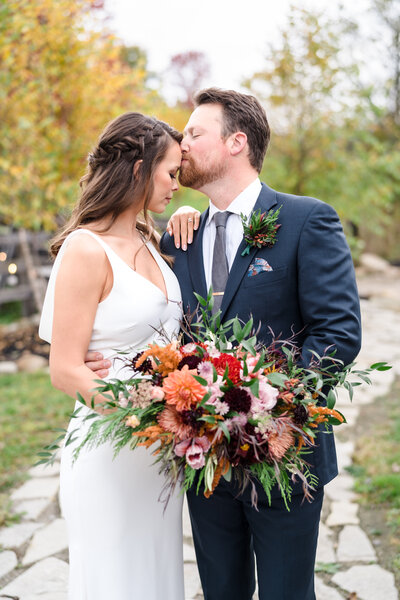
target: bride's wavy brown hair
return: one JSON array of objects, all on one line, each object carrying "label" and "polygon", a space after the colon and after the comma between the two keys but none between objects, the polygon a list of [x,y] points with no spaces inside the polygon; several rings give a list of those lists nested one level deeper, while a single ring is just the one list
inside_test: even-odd
[{"label": "bride's wavy brown hair", "polygon": [[[103,231],[107,231],[117,217],[136,202],[143,202],[143,220],[137,218],[136,227],[143,235],[146,241],[150,241],[159,249],[159,245],[154,230],[154,221],[146,211],[154,189],[153,179],[154,171],[173,142],[180,143],[183,135],[167,124],[154,118],[135,112],[128,112],[117,117],[107,125],[99,138],[97,146],[88,154],[88,166],[86,174],[80,180],[81,194],[69,220],[53,239],[50,246],[51,255],[55,257],[68,234],[76,229],[107,217],[111,218],[109,224]],[[137,161],[142,161],[135,176],[134,168]]]}]

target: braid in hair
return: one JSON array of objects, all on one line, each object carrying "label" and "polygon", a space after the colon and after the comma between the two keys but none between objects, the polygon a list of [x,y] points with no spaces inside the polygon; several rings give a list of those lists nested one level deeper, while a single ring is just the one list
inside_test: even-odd
[{"label": "braid in hair", "polygon": [[[118,216],[136,202],[143,203],[144,222],[138,219],[137,228],[143,233],[146,240],[150,240],[159,248],[154,232],[154,223],[147,213],[147,207],[153,192],[153,176],[155,169],[164,156],[168,148],[173,141],[180,143],[182,135],[166,123],[139,113],[131,112],[122,115],[109,123],[101,135],[97,145],[88,155],[88,166],[86,174],[80,179],[81,195],[68,222],[52,241],[50,248],[53,257],[57,254],[62,243],[70,232],[89,223],[106,219],[110,222],[104,232],[110,227]],[[137,177],[134,176],[137,161],[141,161]]]}]

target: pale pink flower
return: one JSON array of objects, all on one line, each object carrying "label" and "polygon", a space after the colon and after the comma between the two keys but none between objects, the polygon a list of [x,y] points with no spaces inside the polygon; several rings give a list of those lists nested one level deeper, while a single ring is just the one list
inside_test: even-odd
[{"label": "pale pink flower", "polygon": [[199,364],[197,368],[199,375],[207,381],[208,385],[211,385],[213,382],[213,377],[214,371],[212,363],[205,361]]},{"label": "pale pink flower", "polygon": [[208,355],[213,358],[217,358],[219,357],[221,353],[220,352],[212,343],[208,342],[205,343],[206,346]]},{"label": "pale pink flower", "polygon": [[264,380],[260,378],[259,385],[259,397],[254,396],[250,391],[251,401],[251,413],[261,413],[270,411],[276,404],[278,395],[279,395],[279,390],[273,387]]},{"label": "pale pink flower", "polygon": [[159,386],[154,386],[151,391],[151,398],[154,400],[163,400],[165,396],[165,393],[163,389]]},{"label": "pale pink flower", "polygon": [[119,399],[118,403],[120,407],[125,408],[128,406],[129,402],[129,398],[125,397],[123,392],[120,392],[119,395]]},{"label": "pale pink flower", "polygon": [[192,439],[187,439],[175,445],[174,451],[177,456],[182,457],[185,455],[187,450],[191,444],[192,443]]},{"label": "pale pink flower", "polygon": [[211,392],[211,395],[207,403],[212,404],[218,399],[222,397],[224,393],[221,391],[220,386],[222,385],[223,381],[222,377],[218,375],[216,382],[211,384],[208,388],[208,392]]},{"label": "pale pink flower", "polygon": [[206,435],[201,437],[197,437],[185,440],[176,445],[174,450],[177,456],[181,457],[185,455],[186,461],[192,468],[197,469],[202,468],[205,464],[205,458],[204,453],[207,452],[211,445]]},{"label": "pale pink flower", "polygon": [[247,356],[246,361],[245,360],[247,367],[248,374],[245,378],[243,374],[243,368],[240,372],[240,377],[245,380],[249,380],[254,377],[261,378],[262,374],[262,369],[260,369],[255,373],[253,373],[253,371],[258,362],[260,357],[259,353],[257,353],[256,356]]},{"label": "pale pink flower", "polygon": [[216,399],[214,403],[216,413],[223,416],[224,415],[228,413],[230,409],[229,405],[226,402]]},{"label": "pale pink flower", "polygon": [[202,468],[205,464],[205,459],[203,451],[200,445],[194,444],[190,446],[186,453],[186,460],[189,465],[194,469],[198,469]]},{"label": "pale pink flower", "polygon": [[140,422],[139,418],[135,415],[131,415],[131,416],[127,418],[125,422],[126,426],[132,427],[133,428],[137,427],[140,423]]},{"label": "pale pink flower", "polygon": [[194,343],[187,343],[180,348],[181,353],[184,354],[191,354],[195,352],[196,350],[196,344]]},{"label": "pale pink flower", "polygon": [[234,425],[238,425],[240,427],[244,427],[247,423],[247,418],[246,414],[242,413],[239,413],[239,414],[231,418],[227,419],[224,421],[229,431],[232,431]]}]

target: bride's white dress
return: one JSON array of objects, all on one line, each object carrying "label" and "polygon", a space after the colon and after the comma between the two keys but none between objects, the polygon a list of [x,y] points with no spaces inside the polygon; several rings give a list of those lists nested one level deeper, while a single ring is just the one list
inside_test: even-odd
[{"label": "bride's white dress", "polygon": [[[60,493],[62,512],[67,522],[70,553],[70,573],[69,600],[183,600],[182,495],[178,490],[171,498],[165,511],[163,503],[158,500],[164,483],[150,450],[141,447],[132,451],[124,447],[114,460],[112,446],[104,445],[89,451],[84,451],[72,466],[71,456],[75,443],[63,449],[61,461]],[[158,340],[160,327],[172,338],[178,333],[181,314],[181,298],[179,284],[172,271],[151,244],[146,244],[163,273],[168,300],[160,289],[144,277],[132,270],[101,238],[90,231],[81,229],[75,231],[67,237],[56,259],[47,290],[39,332],[42,338],[50,342],[53,316],[54,290],[58,270],[68,241],[75,235],[91,235],[103,247],[113,270],[113,287],[107,298],[98,305],[89,349],[99,351],[114,364],[108,377],[124,378],[123,364],[117,357],[117,351],[126,351],[133,355],[150,343]],[[76,433],[79,440],[83,436],[85,427],[79,419],[71,419],[69,429],[79,429]],[[82,412],[87,414],[91,409],[83,407]]]}]

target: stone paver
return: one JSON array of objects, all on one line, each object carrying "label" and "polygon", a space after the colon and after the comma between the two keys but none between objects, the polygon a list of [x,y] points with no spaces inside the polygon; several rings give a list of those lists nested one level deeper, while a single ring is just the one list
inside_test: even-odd
[{"label": "stone paver", "polygon": [[48,477],[46,478],[34,478],[28,481],[12,493],[11,498],[13,500],[22,500],[38,498],[54,498],[58,491],[59,487],[59,477]]},{"label": "stone paver", "polygon": [[9,573],[17,567],[18,561],[17,557],[15,553],[11,551],[4,551],[0,553],[0,579]]},{"label": "stone paver", "polygon": [[52,505],[53,499],[33,499],[31,500],[26,500],[14,503],[13,509],[16,514],[21,514],[23,520],[34,520],[38,519],[41,514],[48,508]]},{"label": "stone paver", "polygon": [[[337,440],[336,446],[338,467],[339,469],[339,473],[343,473],[347,467],[349,467],[352,463],[352,455],[354,451],[354,442],[350,441],[342,442],[339,443]],[[346,425],[342,425],[342,427],[346,428]]]},{"label": "stone paver", "polygon": [[331,511],[328,517],[326,522],[329,527],[350,524],[359,524],[359,519],[357,515],[358,511],[358,504],[343,501],[337,502],[335,501],[331,503]]},{"label": "stone paver", "polygon": [[57,594],[60,600],[66,600],[66,593],[68,577],[68,566],[65,562],[53,557],[42,560],[34,565],[0,591],[0,594],[20,597],[19,600],[27,600],[28,597],[32,600],[42,600],[46,595],[49,600],[55,600]]},{"label": "stone paver", "polygon": [[336,563],[336,555],[334,546],[332,538],[333,532],[323,523],[320,524],[318,543],[316,559],[316,563]]},{"label": "stone paver", "polygon": [[349,593],[355,593],[358,600],[398,600],[398,593],[395,587],[394,579],[394,575],[383,569],[377,565],[372,565],[368,566],[352,566],[349,570],[335,574],[331,580]]},{"label": "stone paver", "polygon": [[[357,361],[358,368],[363,369],[375,362],[386,361],[395,366],[391,371],[371,373],[372,386],[365,385],[355,388],[352,403],[344,390],[338,390],[337,406],[345,415],[348,423],[339,428],[336,435],[339,470],[339,476],[326,487],[323,513],[317,551],[317,563],[325,568],[316,575],[316,600],[346,600],[354,595],[358,600],[400,600],[395,586],[393,574],[379,566],[374,548],[359,524],[357,496],[353,489],[353,479],[345,470],[351,466],[355,444],[352,429],[363,407],[388,393],[396,375],[400,375],[400,345],[396,342],[400,337],[400,301],[394,307],[394,297],[389,297],[390,303],[385,305],[383,294],[380,300],[362,301],[363,327],[363,347]],[[66,549],[65,523],[59,516],[58,484],[59,462],[51,467],[36,466],[29,469],[30,480],[12,493],[11,497],[14,513],[25,513],[20,524],[0,529],[0,545],[4,550],[0,554],[0,580],[4,582],[15,576],[0,592],[0,597],[5,594],[24,600],[67,600],[68,563],[53,556]],[[199,600],[203,598],[193,545],[186,499],[184,503],[183,520],[185,572],[185,600]],[[340,569],[334,574],[329,574],[332,569]],[[374,295],[375,287],[369,293]],[[19,559],[19,569],[15,570]]]},{"label": "stone paver", "polygon": [[22,523],[13,525],[9,527],[3,527],[0,531],[0,546],[1,546],[7,549],[14,548],[18,548],[24,545],[31,538],[34,533],[40,526],[40,524],[31,522],[33,523]]},{"label": "stone paver", "polygon": [[354,478],[346,473],[342,473],[334,479],[325,486],[325,494],[330,500],[338,502],[353,502],[358,498],[353,490]]},{"label": "stone paver", "polygon": [[365,562],[376,561],[376,553],[368,537],[360,527],[352,525],[350,525],[343,528],[339,535],[339,540],[337,554],[339,562]]},{"label": "stone paver", "polygon": [[43,478],[49,477],[53,477],[59,475],[60,469],[60,463],[56,461],[51,465],[37,465],[28,470],[28,474],[32,477],[39,477],[37,478],[45,477]]},{"label": "stone paver", "polygon": [[185,563],[184,567],[185,589],[185,596],[186,600],[190,600],[195,599],[198,595],[201,589],[200,579],[198,574],[198,570],[196,565],[192,563]]},{"label": "stone paver", "polygon": [[38,561],[46,557],[51,556],[68,548],[68,542],[66,525],[64,519],[59,518],[49,524],[35,533],[22,560],[22,565],[28,565]]},{"label": "stone paver", "polygon": [[315,584],[316,600],[344,600],[344,596],[343,596],[335,589],[326,585],[317,575],[315,579]]}]

